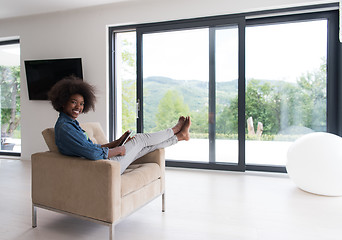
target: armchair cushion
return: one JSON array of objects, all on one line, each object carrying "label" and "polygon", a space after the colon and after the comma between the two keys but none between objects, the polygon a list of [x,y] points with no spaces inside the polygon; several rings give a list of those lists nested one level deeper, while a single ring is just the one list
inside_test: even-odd
[{"label": "armchair cushion", "polygon": [[59,152],[57,145],[55,143],[55,137],[54,128],[48,128],[44,130],[43,130],[42,134],[45,141],[48,147],[49,151],[54,152]]},{"label": "armchair cushion", "polygon": [[144,164],[133,164],[129,166],[121,177],[122,184],[121,187],[121,196],[124,197],[124,196],[141,188],[146,185],[147,185],[161,177],[161,172],[160,167],[158,164],[154,163],[146,163]]},{"label": "armchair cushion", "polygon": [[[97,122],[87,122],[89,123],[84,123],[79,125],[87,132],[89,138],[96,144],[103,144],[107,143],[107,141],[104,133],[102,129],[100,124]],[[49,149],[49,151],[54,152],[59,152],[57,145],[55,143],[55,137],[54,128],[48,128],[44,130],[43,130],[42,134],[47,145]]]},{"label": "armchair cushion", "polygon": [[80,126],[81,126],[83,130],[85,130],[88,136],[92,141],[93,143],[98,144],[105,144],[109,141],[106,138],[101,126],[99,122],[88,122],[86,123],[81,123]]}]

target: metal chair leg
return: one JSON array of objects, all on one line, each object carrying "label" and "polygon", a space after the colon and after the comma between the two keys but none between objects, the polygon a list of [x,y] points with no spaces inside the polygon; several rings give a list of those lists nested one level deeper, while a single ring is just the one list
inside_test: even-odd
[{"label": "metal chair leg", "polygon": [[32,228],[36,228],[37,226],[37,211],[36,207],[32,204]]},{"label": "metal chair leg", "polygon": [[165,193],[163,193],[162,196],[162,212],[165,212]]},{"label": "metal chair leg", "polygon": [[113,224],[109,225],[109,240],[114,240],[115,226],[116,225]]}]

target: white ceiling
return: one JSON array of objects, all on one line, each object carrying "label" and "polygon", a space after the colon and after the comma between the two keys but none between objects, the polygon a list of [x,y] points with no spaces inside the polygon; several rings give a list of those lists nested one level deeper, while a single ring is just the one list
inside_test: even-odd
[{"label": "white ceiling", "polygon": [[127,1],[131,0],[0,0],[0,19],[4,19],[9,18],[48,13],[60,11],[64,11],[74,9],[94,6]]}]

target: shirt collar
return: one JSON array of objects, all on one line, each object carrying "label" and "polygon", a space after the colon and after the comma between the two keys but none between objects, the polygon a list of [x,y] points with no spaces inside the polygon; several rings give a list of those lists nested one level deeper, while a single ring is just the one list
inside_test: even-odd
[{"label": "shirt collar", "polygon": [[59,114],[60,117],[66,119],[64,120],[70,121],[77,124],[78,125],[79,125],[78,121],[73,119],[69,116],[63,112],[60,112],[60,116]]}]

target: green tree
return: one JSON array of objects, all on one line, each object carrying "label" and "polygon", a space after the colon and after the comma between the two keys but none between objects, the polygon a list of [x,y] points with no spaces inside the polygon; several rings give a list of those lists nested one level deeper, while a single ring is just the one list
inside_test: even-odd
[{"label": "green tree", "polygon": [[131,51],[131,49],[134,49],[133,43],[128,40],[129,39],[124,39],[122,43],[124,50],[122,53],[122,56],[121,56],[124,63],[128,65],[130,67],[134,67],[135,63],[135,56],[134,52]]},{"label": "green tree", "polygon": [[16,129],[17,129],[20,123],[20,117],[21,119],[20,112],[20,66],[12,67],[0,66],[0,75],[1,97],[1,132],[2,136],[11,137]]},{"label": "green tree", "polygon": [[122,81],[122,130],[123,132],[129,129],[135,129],[136,120],[135,111],[136,113],[135,96],[136,88],[134,80],[126,80]]},{"label": "green tree", "polygon": [[156,114],[156,128],[153,130],[157,131],[168,128],[177,122],[179,116],[184,115],[188,115],[189,113],[189,108],[187,104],[185,104],[183,98],[181,94],[175,90],[168,90],[160,101],[158,107],[158,111]]},{"label": "green tree", "polygon": [[233,134],[233,133],[237,134],[238,130],[238,99],[236,96],[231,102],[230,100],[230,105],[224,107],[222,111],[217,114],[216,125],[216,132],[222,134]]},{"label": "green tree", "polygon": [[300,104],[302,100],[301,96],[301,92],[297,85],[296,84],[288,83],[284,83],[280,92],[281,111],[280,118],[280,130],[282,130],[295,125],[301,125],[302,114]]},{"label": "green tree", "polygon": [[256,123],[261,122],[264,126],[263,130],[264,134],[274,134],[278,132],[280,127],[280,118],[279,114],[280,104],[279,93],[276,86],[274,86],[267,82],[263,83],[257,80],[250,80],[247,85],[246,94],[246,100],[245,118],[247,119],[252,116],[255,126],[254,125],[255,130],[257,128]]},{"label": "green tree", "polygon": [[295,84],[286,83],[279,91],[281,95],[281,131],[291,126],[296,126],[309,128],[318,131],[324,131],[326,127],[326,67],[325,60],[323,59],[319,69],[307,73],[300,76]]},{"label": "green tree", "polygon": [[[257,80],[249,80],[246,89],[245,105],[246,103],[245,112],[245,119],[252,117],[255,125],[254,128],[257,128],[256,123],[261,122],[264,127],[264,133],[272,134],[277,132],[279,130],[280,122],[279,111],[280,101],[280,97],[275,87],[268,83],[263,83]],[[234,134],[238,133],[238,95],[231,101],[230,105],[225,107],[222,112],[218,114],[217,121],[217,132],[225,134]]]},{"label": "green tree", "polygon": [[[318,131],[324,130],[326,126],[326,65],[324,60],[319,69],[302,75],[297,81],[297,83],[288,83],[279,81],[275,82],[264,82],[257,80],[249,80],[246,89],[246,96],[245,101],[246,105],[245,112],[245,118],[252,117],[254,121],[254,127],[256,130],[257,122],[263,122],[263,134],[276,134],[280,131],[292,126],[303,126]],[[230,105],[224,107],[222,111],[218,113],[216,129],[218,133],[229,134],[238,132],[238,95],[230,101]]]},{"label": "green tree", "polygon": [[326,65],[324,60],[320,67],[317,71],[309,72],[301,76],[297,82],[298,86],[301,90],[301,100],[300,104],[303,115],[303,119],[302,120],[303,126],[316,130],[320,131],[325,129],[326,123],[326,84]]},{"label": "green tree", "polygon": [[122,85],[122,131],[124,132],[129,129],[135,130],[136,128],[136,84],[135,79],[132,79],[132,76],[135,76],[135,55],[132,49],[134,49],[133,43],[127,39],[122,40],[122,46],[123,50],[121,55],[122,63],[123,61],[122,68],[124,77],[121,81]]},{"label": "green tree", "polygon": [[194,133],[200,133],[198,134],[208,133],[208,106],[204,106],[201,110],[197,111],[194,111],[190,113],[192,123],[191,128],[191,132]]}]

